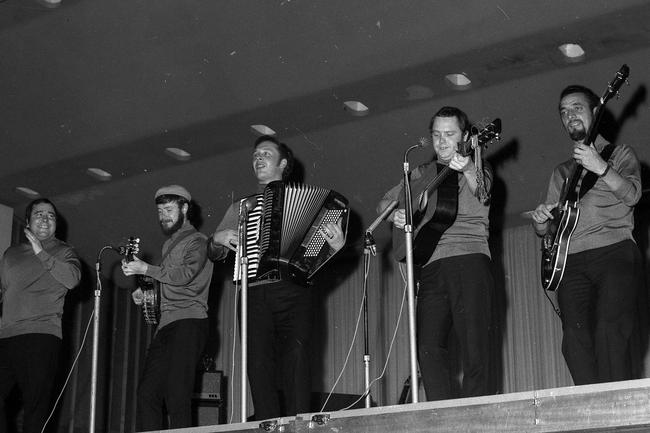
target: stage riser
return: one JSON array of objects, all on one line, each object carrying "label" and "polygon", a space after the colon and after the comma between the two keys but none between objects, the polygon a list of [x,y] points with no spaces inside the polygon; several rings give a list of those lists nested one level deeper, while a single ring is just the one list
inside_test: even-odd
[{"label": "stage riser", "polygon": [[[650,431],[650,379],[632,381],[535,391],[484,397],[400,405],[329,413],[329,420],[320,425],[314,422],[310,414],[278,420],[281,427],[274,431],[285,433],[430,433],[480,432],[509,433],[595,432],[629,432]],[[260,432],[259,423],[245,423],[175,430],[179,433]]]}]

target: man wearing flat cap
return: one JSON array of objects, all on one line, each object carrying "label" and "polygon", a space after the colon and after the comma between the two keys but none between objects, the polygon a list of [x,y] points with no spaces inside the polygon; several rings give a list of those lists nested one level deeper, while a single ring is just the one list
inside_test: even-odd
[{"label": "man wearing flat cap", "polygon": [[[159,430],[166,427],[163,421],[163,405],[167,408],[168,428],[191,427],[191,399],[197,366],[205,345],[208,333],[207,304],[213,265],[207,258],[207,237],[195,229],[187,219],[191,203],[191,195],[183,186],[171,185],[160,188],[155,194],[159,222],[163,233],[169,237],[163,245],[161,263],[156,266],[145,262],[136,257],[130,262],[122,261],[122,269],[125,275],[145,275],[157,281],[160,287],[160,318],[154,338],[149,347],[142,376],[139,383],[137,401],[137,431]],[[139,305],[143,303],[143,292],[138,288],[133,294],[134,302]]]}]

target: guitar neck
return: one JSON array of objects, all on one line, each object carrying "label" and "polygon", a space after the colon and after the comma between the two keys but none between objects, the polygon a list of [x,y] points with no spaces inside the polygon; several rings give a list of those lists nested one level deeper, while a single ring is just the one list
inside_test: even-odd
[{"label": "guitar neck", "polygon": [[[604,105],[601,101],[597,107],[593,122],[590,126],[587,136],[584,141],[584,145],[590,146],[593,144],[598,134],[599,125],[603,115],[604,110],[603,109]],[[576,193],[577,186],[584,170],[584,166],[577,164],[570,176],[566,191],[562,193],[560,202],[566,202],[570,194]]]},{"label": "guitar neck", "polygon": [[430,190],[436,190],[449,174],[449,173],[453,171],[450,167],[445,165],[438,173],[423,189],[423,191]]}]

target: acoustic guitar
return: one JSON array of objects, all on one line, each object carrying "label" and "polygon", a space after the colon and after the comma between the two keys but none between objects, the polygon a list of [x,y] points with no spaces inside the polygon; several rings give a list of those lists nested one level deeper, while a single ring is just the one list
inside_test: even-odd
[{"label": "acoustic guitar", "polygon": [[[412,182],[411,188],[414,206],[413,219],[413,261],[415,265],[420,266],[424,265],[432,255],[443,233],[452,225],[456,218],[458,201],[458,181],[457,172],[445,165],[431,162],[426,168],[424,175]],[[463,156],[468,156],[478,147],[486,147],[489,142],[500,139],[501,127],[501,120],[497,118],[482,129],[468,141],[459,143],[457,152]],[[404,230],[393,226],[393,243],[394,255],[397,261],[406,261],[406,252]],[[397,207],[404,208],[403,196]]]},{"label": "acoustic guitar", "polygon": [[[571,237],[577,225],[580,213],[578,205],[580,194],[584,195],[596,182],[596,175],[588,172],[581,181],[580,191],[577,191],[578,184],[583,174],[584,170],[582,166],[578,164],[565,181],[560,194],[559,205],[551,211],[553,218],[549,222],[547,232],[542,239],[541,281],[544,289],[550,291],[555,291],[563,278]],[[584,143],[591,146],[598,134],[598,127],[606,104],[613,96],[618,94],[619,89],[629,76],[629,67],[625,64],[620,68],[600,99],[591,125]],[[608,147],[600,154],[605,160],[609,159],[613,147]]]}]

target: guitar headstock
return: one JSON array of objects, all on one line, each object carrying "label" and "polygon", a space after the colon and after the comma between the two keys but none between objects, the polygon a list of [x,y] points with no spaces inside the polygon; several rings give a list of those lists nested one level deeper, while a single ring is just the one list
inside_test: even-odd
[{"label": "guitar headstock", "polygon": [[501,137],[500,136],[502,129],[501,118],[496,118],[491,122],[483,127],[478,133],[478,145],[486,147],[490,143],[494,141],[499,141]]},{"label": "guitar headstock", "polygon": [[124,250],[124,254],[127,261],[133,261],[133,256],[139,253],[139,249],[140,239],[132,236],[128,238],[127,243]]},{"label": "guitar headstock", "polygon": [[[481,130],[470,135],[470,139],[466,142],[459,144],[459,152],[464,156],[468,156],[472,150],[479,146],[486,148],[489,143],[500,140],[501,128],[501,120],[498,117],[486,125],[482,126]],[[474,126],[473,129],[477,129]]]},{"label": "guitar headstock", "polygon": [[616,74],[613,80],[608,84],[607,88],[602,96],[601,95],[600,104],[603,105],[610,99],[614,96],[618,97],[620,88],[624,82],[629,84],[628,78],[629,76],[630,70],[627,64],[623,64]]}]

